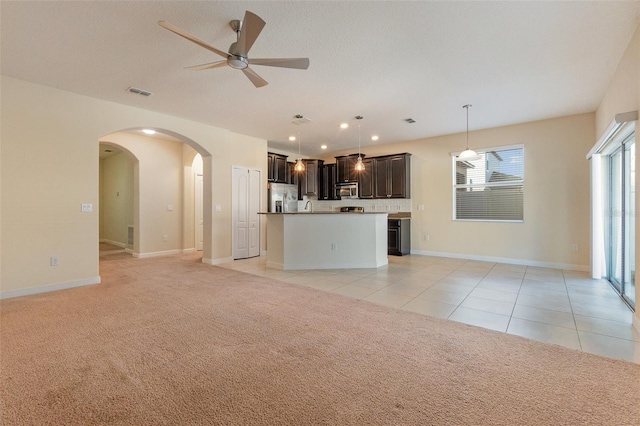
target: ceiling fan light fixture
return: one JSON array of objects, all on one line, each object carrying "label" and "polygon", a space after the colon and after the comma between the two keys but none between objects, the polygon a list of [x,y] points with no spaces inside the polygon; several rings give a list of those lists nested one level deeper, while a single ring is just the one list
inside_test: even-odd
[{"label": "ceiling fan light fixture", "polygon": [[248,64],[245,58],[240,57],[236,56],[229,56],[227,60],[227,64],[231,67],[235,69],[240,69],[240,70],[244,69],[248,67]]}]

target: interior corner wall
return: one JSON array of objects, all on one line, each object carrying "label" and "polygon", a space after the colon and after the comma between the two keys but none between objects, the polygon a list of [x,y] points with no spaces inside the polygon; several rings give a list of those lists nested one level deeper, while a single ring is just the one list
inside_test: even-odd
[{"label": "interior corner wall", "polygon": [[[469,132],[469,140],[472,148],[480,149],[520,144],[524,145],[525,157],[524,201],[524,223],[453,221],[453,177],[451,153],[465,148],[465,134],[457,134],[400,143],[376,145],[362,150],[367,157],[407,152],[411,154],[411,197],[412,201],[411,240],[411,252],[415,253],[483,259],[572,269],[587,270],[590,258],[589,219],[589,189],[590,177],[589,164],[585,157],[594,140],[594,114],[590,113]],[[578,244],[579,252],[572,251],[572,244]],[[333,162],[330,156],[325,156],[325,162]],[[339,152],[334,155],[342,155],[349,152]],[[425,210],[417,209],[422,204]]]},{"label": "interior corner wall", "polygon": [[127,246],[128,232],[128,226],[133,225],[134,199],[134,162],[128,153],[122,152],[100,160],[100,233],[99,237],[101,241],[113,243],[123,247]]},{"label": "interior corner wall", "polygon": [[[205,196],[212,204],[204,209],[211,217],[203,256],[214,260],[231,258],[231,165],[262,169],[266,189],[266,140],[240,135],[227,130],[159,113],[80,95],[0,75],[1,133],[2,148],[0,186],[2,197],[0,219],[2,255],[0,262],[0,297],[6,297],[99,282],[98,246],[99,224],[97,207],[99,200],[99,166],[98,143],[101,137],[121,130],[145,127],[170,130],[197,144],[197,149],[205,158],[205,175],[210,180],[204,184],[212,193]],[[82,212],[82,203],[93,204],[93,212]],[[60,266],[49,266],[52,255],[58,257]],[[222,212],[211,212],[213,203],[223,206]],[[29,173],[25,173],[24,164],[30,164]],[[267,205],[263,197],[263,209]]]}]

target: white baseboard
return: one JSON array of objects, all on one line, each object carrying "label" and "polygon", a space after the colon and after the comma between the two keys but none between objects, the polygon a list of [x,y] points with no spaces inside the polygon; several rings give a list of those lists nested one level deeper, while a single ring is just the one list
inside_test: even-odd
[{"label": "white baseboard", "polygon": [[182,249],[182,253],[184,254],[195,253],[197,251],[195,247],[193,248]]},{"label": "white baseboard", "polygon": [[439,252],[416,250],[411,250],[411,254],[462,259],[480,261],[501,263],[549,268],[576,271],[589,272],[590,268],[589,265],[580,265],[545,262],[522,259],[507,258],[488,256],[482,256],[476,255]]},{"label": "white baseboard", "polygon": [[102,281],[99,276],[81,280],[47,285],[39,287],[0,292],[0,299],[6,299],[42,293],[66,289],[89,285],[98,284]]},{"label": "white baseboard", "polygon": [[127,244],[119,242],[106,239],[100,239],[99,242],[102,243],[106,243],[117,246],[122,248],[126,248],[127,246]]},{"label": "white baseboard", "polygon": [[176,249],[174,250],[170,250],[157,252],[141,253],[133,253],[133,257],[140,258],[146,258],[157,257],[173,255],[178,254],[182,254],[182,250],[180,249]]},{"label": "white baseboard", "polygon": [[204,263],[212,265],[216,265],[233,261],[233,257],[226,257],[228,258],[224,258],[212,259],[204,258],[202,259],[202,263]]}]

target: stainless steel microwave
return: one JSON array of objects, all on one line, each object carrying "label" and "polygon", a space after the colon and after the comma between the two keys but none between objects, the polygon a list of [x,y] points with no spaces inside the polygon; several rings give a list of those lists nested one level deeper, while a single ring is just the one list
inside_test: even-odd
[{"label": "stainless steel microwave", "polygon": [[347,183],[337,183],[335,186],[335,193],[337,199],[343,199],[358,198],[358,182],[349,182]]}]

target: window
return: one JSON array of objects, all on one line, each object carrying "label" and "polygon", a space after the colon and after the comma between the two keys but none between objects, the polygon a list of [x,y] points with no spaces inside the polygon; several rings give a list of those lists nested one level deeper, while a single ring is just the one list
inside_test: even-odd
[{"label": "window", "polygon": [[477,150],[481,159],[470,161],[457,161],[457,157],[453,156],[454,180],[454,220],[501,221],[523,221],[524,162],[524,146],[512,146],[492,149]]}]

